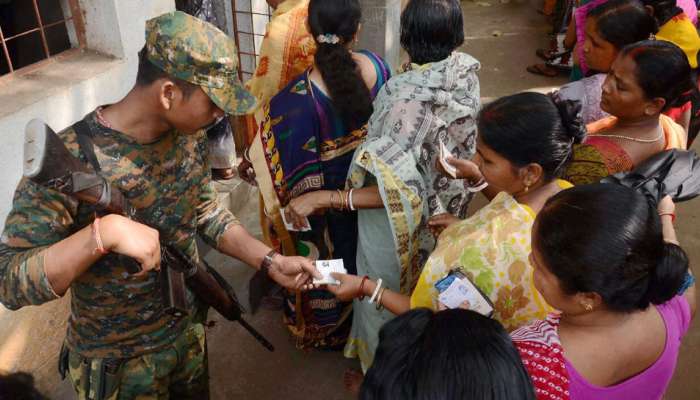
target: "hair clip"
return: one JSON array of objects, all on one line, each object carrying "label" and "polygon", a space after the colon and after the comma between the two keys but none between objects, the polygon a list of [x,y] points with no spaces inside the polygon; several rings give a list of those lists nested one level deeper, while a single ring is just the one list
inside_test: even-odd
[{"label": "hair clip", "polygon": [[340,42],[340,39],[337,35],[333,34],[321,34],[316,37],[317,41],[320,43],[332,44],[336,44]]}]

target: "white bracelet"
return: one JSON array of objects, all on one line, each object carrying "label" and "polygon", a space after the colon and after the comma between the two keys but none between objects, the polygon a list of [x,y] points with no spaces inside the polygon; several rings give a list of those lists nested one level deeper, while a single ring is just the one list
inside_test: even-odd
[{"label": "white bracelet", "polygon": [[487,186],[488,188],[488,184],[483,178],[482,180],[473,186],[467,186],[467,191],[471,193],[476,193],[480,192],[486,188]]},{"label": "white bracelet", "polygon": [[368,302],[371,304],[375,301],[380,290],[382,285],[382,280],[383,279],[379,278],[376,285],[375,289],[371,297]]},{"label": "white bracelet", "polygon": [[351,211],[355,211],[356,210],[353,203],[353,193],[354,189],[350,189],[349,194],[349,207]]}]

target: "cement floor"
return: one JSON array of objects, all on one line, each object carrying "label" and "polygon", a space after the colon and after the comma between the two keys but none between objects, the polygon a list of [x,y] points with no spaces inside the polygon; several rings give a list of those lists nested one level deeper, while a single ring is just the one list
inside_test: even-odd
[{"label": "cement floor", "polygon": [[[221,322],[208,330],[212,399],[276,399],[297,400],[316,398],[337,400],[353,399],[342,388],[342,372],[349,367],[357,367],[356,361],[344,359],[340,353],[297,350],[281,322],[281,312],[262,307],[255,315],[249,316],[249,321],[274,343],[277,349],[274,353],[267,352],[239,326],[226,322]],[[540,88],[562,84],[566,78],[552,79],[528,74],[524,69],[526,65],[538,61],[534,54],[535,49],[547,45],[546,33],[548,29],[543,17],[536,12],[537,2],[533,0],[522,2],[510,2],[506,0],[481,0],[477,2],[463,1],[467,41],[462,49],[481,61],[482,65],[480,76],[482,96],[492,98],[532,88]],[[684,341],[676,373],[666,398],[676,400],[700,399],[700,385],[694,361],[700,360],[700,322],[696,319]],[[679,205],[678,231],[680,239],[693,261],[700,257],[700,199]],[[230,199],[248,211],[244,223],[256,232],[257,199],[248,189],[237,192],[243,197]],[[64,381],[54,398],[70,399],[69,389]],[[696,276],[700,273],[695,265]]]}]

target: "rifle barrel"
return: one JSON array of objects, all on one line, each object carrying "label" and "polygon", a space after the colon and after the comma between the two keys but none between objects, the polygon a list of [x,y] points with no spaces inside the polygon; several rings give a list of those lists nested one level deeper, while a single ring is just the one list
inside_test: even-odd
[{"label": "rifle barrel", "polygon": [[274,346],[260,333],[254,328],[246,321],[242,318],[238,318],[236,321],[244,328],[261,344],[270,351],[274,353],[275,349]]}]

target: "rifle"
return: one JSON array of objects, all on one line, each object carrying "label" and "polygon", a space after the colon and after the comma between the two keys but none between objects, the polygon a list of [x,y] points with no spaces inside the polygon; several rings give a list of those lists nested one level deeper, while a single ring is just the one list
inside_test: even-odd
[{"label": "rifle", "polygon": [[[99,165],[95,158],[92,163],[95,168],[91,168],[69,152],[63,141],[52,129],[41,120],[34,119],[27,124],[25,132],[23,169],[25,177],[38,184],[58,191],[86,203],[94,205],[108,213],[118,214],[137,220],[135,210],[119,190],[111,185],[99,173]],[[159,277],[164,305],[167,312],[179,319],[188,314],[185,291],[185,285],[205,304],[213,308],[228,320],[237,322],[265,347],[274,352],[274,346],[242,318],[243,309],[231,287],[217,271],[198,260],[194,260],[173,244],[161,242],[161,253],[162,263]],[[129,273],[138,273],[141,269],[140,265],[132,258],[119,254],[118,257]],[[81,148],[90,162],[94,155],[90,138],[78,132],[78,140],[89,140],[89,150],[81,143]]]}]

